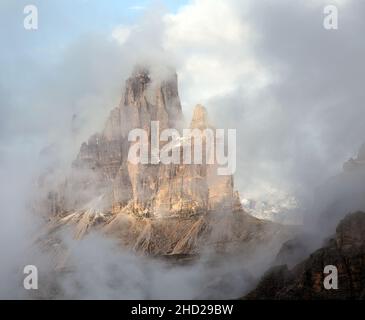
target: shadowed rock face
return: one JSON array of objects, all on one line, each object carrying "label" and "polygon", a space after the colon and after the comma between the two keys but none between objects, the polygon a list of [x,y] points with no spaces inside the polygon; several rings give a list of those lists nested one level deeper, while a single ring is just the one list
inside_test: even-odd
[{"label": "shadowed rock face", "polygon": [[[263,277],[256,288],[244,298],[247,299],[365,299],[365,213],[361,212],[357,212],[346,216],[338,225],[335,236],[329,240],[324,247],[314,252],[306,259],[289,270],[287,265],[283,265],[275,267],[268,271]],[[327,265],[333,265],[337,267],[338,271],[338,290],[325,290],[323,283],[325,275],[324,268]]]},{"label": "shadowed rock face", "polygon": [[309,229],[314,230],[314,232],[322,234],[324,238],[333,234],[339,222],[348,212],[365,211],[365,159],[365,144],[359,150],[357,157],[351,159],[344,164],[342,172],[334,176],[329,179],[315,190],[315,196],[312,205],[307,212],[314,213],[305,216],[305,223],[309,225]]},{"label": "shadowed rock face", "polygon": [[[182,164],[132,164],[128,159],[128,153],[132,144],[128,140],[129,131],[136,128],[144,129],[151,138],[151,121],[159,121],[159,130],[173,128],[181,132],[183,121],[176,74],[172,72],[162,79],[153,79],[147,69],[138,67],[126,82],[124,94],[119,106],[112,110],[103,131],[94,135],[80,147],[80,151],[73,165],[73,174],[51,200],[63,199],[62,203],[52,204],[54,220],[50,230],[54,230],[65,225],[76,225],[76,238],[81,237],[92,228],[97,228],[120,239],[121,243],[135,250],[153,254],[184,254],[197,253],[204,244],[218,248],[231,243],[245,242],[263,241],[276,236],[282,236],[281,227],[269,223],[265,223],[248,215],[242,210],[238,193],[234,189],[233,176],[217,176],[217,164]],[[214,128],[209,123],[207,110],[203,106],[197,105],[189,128],[201,131]],[[173,147],[182,150],[187,146],[193,150],[196,142],[193,138],[187,143],[184,138],[180,143]],[[206,148],[207,136],[202,133],[203,155]]]}]

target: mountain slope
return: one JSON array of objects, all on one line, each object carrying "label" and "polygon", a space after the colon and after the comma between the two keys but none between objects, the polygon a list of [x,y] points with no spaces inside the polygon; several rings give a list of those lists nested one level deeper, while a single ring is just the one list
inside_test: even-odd
[{"label": "mountain slope", "polygon": [[[341,221],[337,227],[335,236],[327,241],[326,245],[314,252],[307,258],[289,270],[287,265],[276,266],[267,272],[263,277],[255,289],[245,296],[245,299],[342,299],[365,299],[365,212],[357,212],[348,215]],[[323,283],[325,275],[324,266],[331,265],[338,267],[338,289],[329,290],[325,289]]]},{"label": "mountain slope", "polygon": [[[79,239],[92,230],[96,229],[119,240],[121,244],[133,250],[153,255],[180,254],[195,254],[208,247],[216,251],[253,249],[255,244],[277,240],[286,240],[288,236],[287,228],[274,223],[262,221],[247,214],[242,210],[240,199],[234,188],[234,180],[232,175],[218,175],[216,161],[211,162],[207,161],[208,155],[209,130],[215,131],[209,121],[207,111],[202,105],[197,105],[188,129],[199,131],[201,140],[184,136],[174,145],[172,151],[184,152],[186,147],[193,151],[197,145],[202,147],[204,161],[198,164],[181,162],[168,164],[154,158],[153,147],[154,131],[153,122],[158,121],[157,135],[168,128],[181,133],[184,122],[178,91],[177,75],[172,71],[166,74],[152,76],[146,68],[137,67],[126,83],[124,93],[119,106],[112,110],[103,131],[95,134],[82,145],[72,168],[72,174],[55,190],[49,190],[53,196],[47,198],[50,220],[49,230],[55,231],[67,226],[73,228],[75,238]],[[132,163],[128,156],[134,142],[129,141],[128,136],[132,129],[144,129],[148,136],[147,148],[151,153],[148,163]],[[212,141],[215,150],[220,142],[215,136]],[[161,148],[167,143],[161,142]]]}]

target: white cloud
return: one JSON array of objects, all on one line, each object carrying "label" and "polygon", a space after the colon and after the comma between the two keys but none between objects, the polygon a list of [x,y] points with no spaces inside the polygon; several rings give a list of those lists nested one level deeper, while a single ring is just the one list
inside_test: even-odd
[{"label": "white cloud", "polygon": [[246,86],[246,88],[259,88],[268,82],[269,75],[255,58],[251,50],[256,40],[256,35],[249,25],[241,18],[245,13],[241,5],[239,9],[236,1],[196,0],[183,7],[175,14],[168,14],[164,17],[165,27],[165,35],[163,47],[173,55],[179,62],[178,69],[183,106],[189,109],[199,101],[204,103],[216,96],[227,94],[239,86]]},{"label": "white cloud", "polygon": [[146,8],[145,6],[139,5],[134,5],[136,6],[132,6],[128,8],[129,10],[140,11],[145,10]]},{"label": "white cloud", "polygon": [[133,29],[133,26],[132,26],[121,25],[114,28],[111,35],[113,39],[117,41],[119,44],[123,44],[127,41],[130,36]]},{"label": "white cloud", "polygon": [[195,49],[202,45],[207,46],[220,47],[226,45],[235,45],[248,38],[248,26],[242,23],[235,11],[231,1],[195,0],[190,4],[183,7],[175,14],[170,14],[166,15],[165,19],[167,26],[168,45],[178,48],[185,48],[189,46]]}]

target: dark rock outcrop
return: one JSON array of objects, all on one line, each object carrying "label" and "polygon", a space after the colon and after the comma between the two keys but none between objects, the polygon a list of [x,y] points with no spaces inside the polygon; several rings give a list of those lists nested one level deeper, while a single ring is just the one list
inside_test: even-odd
[{"label": "dark rock outcrop", "polygon": [[357,156],[346,162],[343,167],[343,171],[329,179],[315,190],[313,202],[306,215],[304,223],[308,225],[308,228],[316,233],[321,233],[325,238],[333,234],[340,220],[349,212],[354,212],[360,210],[365,212],[365,145],[360,148]]},{"label": "dark rock outcrop", "polygon": [[[365,212],[357,212],[348,215],[341,221],[337,227],[335,236],[327,241],[326,245],[320,249],[314,252],[305,260],[290,269],[285,265],[274,267],[265,274],[255,289],[245,296],[245,299],[353,299],[365,299]],[[331,265],[338,267],[338,289],[325,289],[323,281],[325,277],[324,266]]]}]

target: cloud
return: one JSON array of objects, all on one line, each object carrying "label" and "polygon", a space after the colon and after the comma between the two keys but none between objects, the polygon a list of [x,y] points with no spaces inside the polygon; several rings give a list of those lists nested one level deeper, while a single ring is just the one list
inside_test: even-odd
[{"label": "cloud", "polygon": [[166,31],[163,46],[168,51],[177,58],[182,101],[185,108],[189,110],[198,102],[206,102],[213,97],[228,93],[238,88],[244,82],[249,83],[249,88],[257,88],[266,83],[268,74],[260,65],[251,52],[253,44],[256,40],[256,34],[249,24],[244,21],[236,11],[237,5],[231,1],[224,2],[216,1],[212,5],[211,1],[193,1],[179,10],[176,14],[169,14],[164,17]]},{"label": "cloud", "polygon": [[128,8],[129,10],[140,11],[145,10],[146,8],[145,6],[139,5],[134,5],[136,6],[132,6]]},{"label": "cloud", "polygon": [[[42,42],[40,33],[29,34],[18,28],[17,4],[7,2],[3,7],[1,20],[8,28],[1,28],[0,34],[5,38],[0,55],[0,130],[1,200],[3,204],[0,243],[12,243],[14,253],[9,252],[8,246],[0,245],[0,254],[10,262],[1,268],[1,279],[10,278],[15,265],[19,267],[23,262],[15,259],[25,251],[32,232],[18,226],[27,226],[28,216],[27,204],[32,179],[39,169],[39,151],[50,144],[55,144],[58,156],[63,158],[65,165],[69,165],[76,153],[81,141],[102,127],[109,111],[119,103],[123,82],[134,64],[139,61],[159,64],[168,63],[176,66],[180,81],[180,94],[185,112],[189,114],[196,103],[205,104],[217,127],[238,128],[238,164],[236,184],[242,193],[261,197],[273,189],[296,195],[306,206],[316,187],[341,170],[342,163],[354,154],[365,139],[364,81],[365,40],[363,36],[365,4],[359,1],[336,1],[339,7],[339,31],[323,30],[323,7],[328,1],[243,1],[194,0],[173,13],[167,13],[161,6],[144,11],[141,20],[117,25],[113,29],[99,33],[91,32],[76,37],[59,47]],[[85,261],[101,260],[90,253]],[[133,265],[134,258],[127,257],[128,269]],[[101,277],[102,282],[109,277],[105,272]],[[193,294],[188,287],[186,296]],[[135,281],[141,271],[137,268]]]},{"label": "cloud", "polygon": [[354,153],[364,139],[365,133],[362,124],[364,117],[362,79],[364,65],[362,61],[365,45],[361,32],[363,28],[363,4],[353,1],[338,1],[339,8],[340,30],[330,32],[323,28],[323,8],[327,1],[313,2],[300,1],[295,3],[284,0],[276,1],[274,5],[268,1],[224,1],[191,1],[176,13],[165,16],[166,33],[164,47],[178,57],[181,95],[185,109],[190,109],[195,102],[203,102],[220,125],[235,127],[239,130],[238,149],[240,164],[236,179],[242,192],[248,192],[266,185],[301,195],[310,193],[312,189],[340,170],[345,159]]},{"label": "cloud", "polygon": [[127,41],[131,34],[133,27],[121,25],[113,29],[112,34],[112,38],[119,42],[120,44],[124,44]]}]

